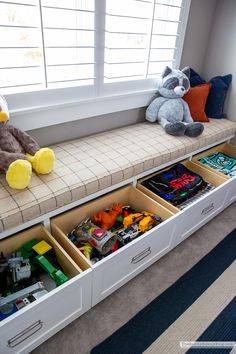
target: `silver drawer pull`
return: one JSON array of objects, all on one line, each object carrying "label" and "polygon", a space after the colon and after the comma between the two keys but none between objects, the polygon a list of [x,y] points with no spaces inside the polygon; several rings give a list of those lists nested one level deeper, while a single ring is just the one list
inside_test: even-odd
[{"label": "silver drawer pull", "polygon": [[27,339],[42,328],[43,326],[43,322],[40,320],[39,320],[33,324],[22,331],[7,341],[7,346],[11,348],[13,348],[15,347]]},{"label": "silver drawer pull", "polygon": [[202,215],[206,215],[207,214],[215,208],[214,205],[214,203],[211,203],[211,204],[207,206],[207,207],[203,209],[201,213]]},{"label": "silver drawer pull", "polygon": [[144,250],[140,253],[132,258],[131,263],[134,264],[138,263],[139,262],[150,254],[151,254],[151,247],[148,247],[148,248]]}]

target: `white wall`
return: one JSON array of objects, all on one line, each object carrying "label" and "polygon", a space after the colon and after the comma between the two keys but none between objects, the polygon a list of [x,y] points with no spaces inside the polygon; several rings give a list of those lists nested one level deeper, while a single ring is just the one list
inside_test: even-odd
[{"label": "white wall", "polygon": [[208,45],[208,49],[205,58],[205,64],[203,68],[203,75],[208,79],[214,76],[229,74],[229,73],[233,74],[233,79],[229,92],[228,90],[227,100],[225,106],[225,111],[227,114],[229,119],[236,121],[236,0],[219,0],[218,1]]},{"label": "white wall", "polygon": [[50,145],[67,140],[78,138],[101,132],[132,124],[137,123],[144,121],[145,113],[145,108],[138,108],[120,112],[118,112],[101,116],[91,117],[93,118],[79,120],[61,124],[38,129],[27,131],[30,135],[36,139],[41,146],[45,146]]},{"label": "white wall", "polygon": [[214,0],[192,0],[190,9],[188,22],[182,55],[181,64],[181,68],[186,66],[190,66],[196,70],[197,72],[202,73],[204,62],[205,54],[207,50],[209,37],[210,35],[212,23],[217,2]]}]

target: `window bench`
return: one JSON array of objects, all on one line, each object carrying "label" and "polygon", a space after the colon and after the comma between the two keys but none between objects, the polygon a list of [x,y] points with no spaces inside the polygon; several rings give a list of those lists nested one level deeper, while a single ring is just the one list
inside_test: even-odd
[{"label": "window bench", "polygon": [[226,119],[211,119],[209,123],[205,123],[205,131],[199,138],[175,137],[166,134],[159,124],[141,123],[62,143],[52,146],[56,156],[55,168],[52,174],[41,176],[33,175],[29,188],[23,191],[17,191],[8,187],[4,175],[0,175],[0,233],[2,238],[39,222],[46,222],[49,218],[69,209],[126,184],[134,182],[139,178],[151,173],[161,168],[188,157],[210,147],[233,137],[236,130],[236,123]]}]

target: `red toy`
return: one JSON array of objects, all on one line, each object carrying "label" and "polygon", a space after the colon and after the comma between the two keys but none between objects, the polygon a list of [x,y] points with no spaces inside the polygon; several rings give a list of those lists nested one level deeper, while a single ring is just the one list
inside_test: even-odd
[{"label": "red toy", "polygon": [[94,223],[98,225],[103,229],[108,230],[112,228],[112,227],[115,223],[117,219],[118,215],[120,215],[122,212],[123,205],[121,204],[113,204],[113,206],[107,211],[100,211],[97,213],[93,214],[92,219]]}]

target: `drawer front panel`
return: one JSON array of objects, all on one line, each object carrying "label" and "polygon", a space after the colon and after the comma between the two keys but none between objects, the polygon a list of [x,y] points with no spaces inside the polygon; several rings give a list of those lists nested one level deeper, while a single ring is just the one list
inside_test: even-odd
[{"label": "drawer front panel", "polygon": [[232,177],[228,183],[228,191],[225,203],[225,207],[229,206],[231,204],[235,201],[236,201],[236,177],[233,178]]},{"label": "drawer front panel", "polygon": [[14,353],[27,353],[43,342],[74,319],[78,317],[91,308],[91,269],[84,274],[75,278],[70,283],[60,287],[56,293],[49,295],[49,297],[44,300],[39,300],[24,310],[18,311],[16,318],[14,315],[0,324],[0,350],[1,354]]},{"label": "drawer front panel", "polygon": [[135,276],[153,263],[170,250],[173,245],[174,218],[171,218],[164,224],[152,230],[141,239],[136,242],[131,243],[129,247],[116,254],[109,259],[105,260],[101,263],[97,263],[93,268],[93,294],[92,305],[96,304]]},{"label": "drawer front panel", "polygon": [[178,220],[175,235],[175,245],[181,242],[219,213],[224,207],[224,203],[226,196],[228,188],[228,184],[226,181],[226,184],[222,185],[216,190],[214,190],[207,195],[191,206],[185,209],[179,214],[178,213],[175,220]]}]

